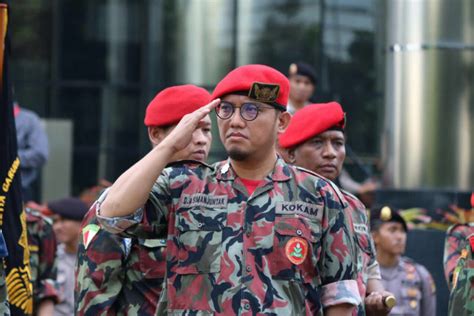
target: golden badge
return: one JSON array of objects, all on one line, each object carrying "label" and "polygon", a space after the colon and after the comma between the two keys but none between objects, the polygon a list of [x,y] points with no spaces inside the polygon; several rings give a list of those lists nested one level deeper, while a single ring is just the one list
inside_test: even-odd
[{"label": "golden badge", "polygon": [[383,221],[389,221],[392,217],[392,212],[390,208],[391,207],[385,206],[381,209],[380,215],[380,219]]},{"label": "golden badge", "polygon": [[248,97],[264,103],[269,102],[275,102],[279,94],[280,85],[276,84],[268,84],[264,83],[254,82],[249,92]]}]

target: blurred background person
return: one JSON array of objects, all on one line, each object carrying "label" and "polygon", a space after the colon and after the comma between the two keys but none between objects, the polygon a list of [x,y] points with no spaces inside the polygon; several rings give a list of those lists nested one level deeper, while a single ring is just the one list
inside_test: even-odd
[{"label": "blurred background person", "polygon": [[25,202],[38,199],[37,194],[34,189],[34,185],[42,166],[47,162],[48,156],[48,138],[41,122],[37,114],[20,106],[15,100],[14,105],[14,113],[17,136],[17,144],[20,161],[21,181],[23,200]]},{"label": "blurred background person", "polygon": [[42,214],[38,211],[29,208],[25,208],[28,237],[28,243],[30,254],[31,281],[33,285],[33,314],[40,316],[48,316],[53,314],[54,310],[54,306],[59,300],[56,284],[57,276],[57,262],[56,258],[57,246],[57,241],[53,229],[52,220]]},{"label": "blurred background person", "polygon": [[77,198],[70,197],[48,202],[48,207],[53,214],[53,227],[58,243],[57,257],[58,263],[57,284],[60,302],[55,306],[54,315],[60,315],[69,316],[74,315],[74,288],[75,278],[74,270],[76,259],[79,240],[81,233],[81,222],[88,210],[87,206],[84,202]]},{"label": "blurred background person", "polygon": [[289,66],[288,77],[290,84],[290,90],[288,102],[287,107],[287,111],[292,114],[301,109],[306,105],[310,104],[310,100],[312,96],[315,91],[317,80],[316,73],[313,67],[306,63],[300,62],[296,63],[293,63]]},{"label": "blurred background person", "polygon": [[377,260],[379,264],[384,288],[395,295],[397,302],[396,306],[391,311],[390,315],[405,315],[436,316],[436,290],[434,282],[431,275],[425,267],[415,262],[410,258],[402,256],[405,251],[407,236],[407,225],[405,221],[398,212],[387,206],[383,206],[371,210],[370,215],[370,221],[371,231],[377,252]]},{"label": "blurred background person", "polygon": [[474,246],[474,192],[471,195],[471,209],[466,211],[464,218],[465,222],[461,224],[457,224],[450,227],[447,232],[445,241],[444,258],[443,262],[444,264],[445,275],[450,291],[449,307],[448,308],[449,316],[466,315],[474,315]]}]

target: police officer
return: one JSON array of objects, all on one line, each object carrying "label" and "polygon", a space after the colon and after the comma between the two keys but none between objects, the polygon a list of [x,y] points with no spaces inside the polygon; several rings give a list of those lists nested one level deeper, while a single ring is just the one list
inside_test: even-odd
[{"label": "police officer", "polygon": [[[291,117],[285,110],[288,96],[289,84],[285,76],[271,67],[260,65],[246,65],[231,71],[215,88],[212,98],[218,98],[206,106],[184,117],[173,131],[147,155],[118,178],[109,191],[98,200],[97,213],[102,225],[115,232],[131,235],[153,234],[167,237],[167,309],[170,314],[213,314],[217,315],[258,314],[302,315],[307,314],[350,315],[354,306],[360,303],[355,274],[353,239],[342,211],[344,199],[341,193],[321,178],[288,165],[277,156],[275,145],[278,133],[284,131]],[[187,146],[194,131],[213,108],[216,108],[220,137],[230,158],[210,166],[198,162],[177,164],[164,170],[174,153]]]},{"label": "police officer", "polygon": [[370,219],[371,230],[377,250],[377,261],[379,261],[383,284],[386,289],[394,294],[397,300],[397,304],[392,310],[390,315],[414,315],[431,316],[436,315],[436,299],[435,286],[432,277],[425,267],[402,255],[405,251],[407,226],[405,221],[398,212],[388,206],[384,206],[371,210]]},{"label": "police officer", "polygon": [[[284,157],[291,163],[312,171],[334,182],[341,172],[345,156],[345,135],[344,131],[346,122],[345,115],[340,104],[336,102],[308,105],[293,116],[287,129],[279,138],[280,146],[285,149]],[[371,296],[366,298],[367,312],[375,312],[388,313],[390,309],[384,306],[383,298],[391,294],[383,291],[383,287],[380,281],[381,277],[376,257],[374,244],[369,229],[366,208],[356,197],[346,191],[341,190],[349,205],[345,209],[345,213],[351,220],[351,228],[356,238],[355,243],[357,247],[358,284],[361,297]],[[362,315],[366,313],[364,304],[361,304],[353,313]]]},{"label": "police officer", "polygon": [[30,255],[31,280],[33,287],[33,301],[34,305],[33,312],[34,315],[52,315],[54,310],[54,306],[59,300],[56,283],[57,275],[57,261],[56,257],[57,247],[57,243],[52,224],[52,220],[42,214],[38,211],[25,207],[27,229],[28,233],[28,243]]},{"label": "police officer", "polygon": [[290,84],[290,90],[288,103],[287,107],[287,111],[293,114],[302,109],[306,105],[310,104],[310,99],[314,92],[317,83],[317,79],[315,71],[311,65],[301,62],[297,63],[292,63],[289,67],[288,76]]},{"label": "police officer", "polygon": [[[95,315],[99,314],[116,315],[155,315],[157,304],[162,288],[166,266],[166,239],[160,238],[139,239],[135,238],[122,238],[100,228],[93,207],[88,213],[82,229],[83,236],[78,254],[78,261],[76,269],[77,280],[76,289],[76,309],[78,315]],[[182,85],[167,88],[157,94],[147,107],[144,122],[148,129],[149,139],[153,147],[159,144],[173,129],[183,116],[196,110],[210,102],[210,95],[205,89],[192,85]],[[197,160],[206,160],[209,152],[212,139],[210,117],[206,117],[198,129],[193,133],[193,139],[186,148],[175,155],[172,160],[192,159]]]}]

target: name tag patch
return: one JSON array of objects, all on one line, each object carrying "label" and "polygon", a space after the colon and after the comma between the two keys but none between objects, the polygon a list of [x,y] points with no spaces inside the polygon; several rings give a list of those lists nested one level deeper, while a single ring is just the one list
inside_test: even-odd
[{"label": "name tag patch", "polygon": [[226,195],[209,195],[200,193],[198,194],[188,195],[184,194],[182,195],[181,206],[184,207],[198,207],[221,208],[226,208],[228,200]]},{"label": "name tag patch", "polygon": [[354,224],[354,229],[356,233],[363,234],[368,234],[368,230],[366,225],[364,224]]},{"label": "name tag patch", "polygon": [[314,204],[307,203],[303,202],[279,202],[276,206],[276,212],[279,214],[289,215],[293,215],[297,214],[313,219],[320,220],[322,219],[323,211],[321,206]]}]

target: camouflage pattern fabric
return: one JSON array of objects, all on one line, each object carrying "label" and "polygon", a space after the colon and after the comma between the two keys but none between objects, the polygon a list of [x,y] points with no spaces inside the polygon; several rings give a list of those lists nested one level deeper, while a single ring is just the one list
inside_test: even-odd
[{"label": "camouflage pattern fabric", "polygon": [[[353,195],[343,190],[341,190],[345,198],[348,203],[348,207],[345,208],[345,214],[348,219],[355,238],[357,265],[357,282],[359,291],[361,298],[365,297],[367,293],[366,285],[369,279],[381,279],[380,270],[376,258],[376,254],[374,242],[370,232],[366,207],[362,202]],[[353,315],[365,315],[365,306],[363,302],[353,311]]]},{"label": "camouflage pattern fabric", "polygon": [[25,208],[28,236],[28,243],[30,254],[31,278],[33,290],[34,311],[42,300],[49,299],[57,303],[59,300],[56,283],[57,275],[57,261],[56,257],[57,243],[53,229],[51,219],[32,209]]},{"label": "camouflage pattern fabric", "polygon": [[[0,315],[9,316],[10,316],[10,304],[8,304],[7,285],[5,281],[5,262],[3,257],[0,257]],[[6,248],[5,241],[2,235],[0,242],[2,242],[4,247]],[[0,234],[2,234],[3,234],[1,230],[0,229]]]},{"label": "camouflage pattern fabric", "polygon": [[163,238],[167,235],[167,264],[166,295],[160,296],[160,302],[167,300],[167,314],[172,315],[251,315],[260,314],[283,315],[322,315],[325,307],[345,303],[357,306],[361,301],[357,286],[353,236],[343,211],[347,203],[340,192],[317,175],[286,164],[279,158],[273,171],[249,198],[246,188],[234,172],[228,161],[220,162],[211,167],[197,162],[194,166],[176,163],[173,168],[165,169],[153,188],[146,206],[130,216],[110,218],[100,216],[100,205],[98,211],[98,217],[102,225],[111,231],[128,236]]},{"label": "camouflage pattern fabric", "polygon": [[119,237],[100,228],[95,213],[95,206],[94,204],[83,221],[82,237],[80,241],[76,266],[76,278],[75,301],[77,315],[155,315],[156,307],[162,287],[165,268],[165,256],[164,247],[166,243],[162,240],[142,240]]},{"label": "camouflage pattern fabric", "polygon": [[450,295],[448,313],[449,316],[455,316],[474,315],[474,232],[464,240],[466,240],[465,247],[461,252],[457,264],[453,273],[452,289]]},{"label": "camouflage pattern fabric", "polygon": [[445,275],[448,285],[451,290],[452,284],[453,273],[458,261],[460,255],[462,250],[466,248],[467,242],[467,236],[468,236],[474,233],[474,223],[467,224],[457,224],[452,226],[448,229],[445,241],[444,257],[443,259]]}]

